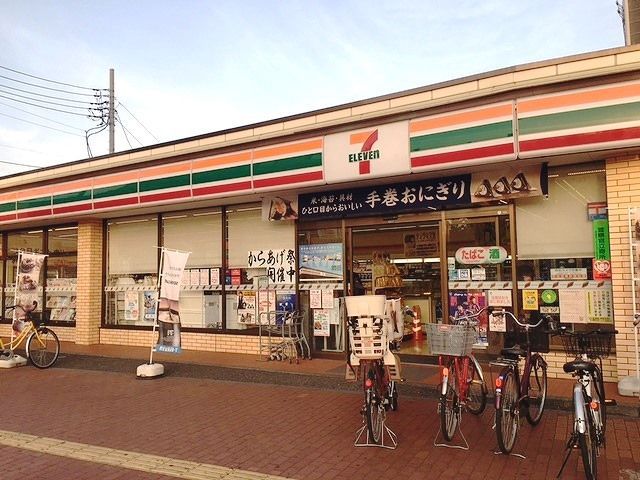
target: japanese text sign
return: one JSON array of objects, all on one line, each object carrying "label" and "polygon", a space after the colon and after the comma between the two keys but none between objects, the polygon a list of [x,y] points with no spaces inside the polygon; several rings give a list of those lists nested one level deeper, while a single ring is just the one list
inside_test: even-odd
[{"label": "japanese text sign", "polygon": [[256,250],[248,252],[247,264],[248,268],[262,268],[266,269],[266,274],[269,278],[270,283],[284,283],[291,284],[296,282],[296,258],[294,249],[266,249],[264,250]]}]

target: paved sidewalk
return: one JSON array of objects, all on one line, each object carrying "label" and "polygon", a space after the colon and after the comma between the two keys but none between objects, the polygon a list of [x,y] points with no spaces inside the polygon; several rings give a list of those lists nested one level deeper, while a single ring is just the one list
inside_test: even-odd
[{"label": "paved sidewalk", "polygon": [[[387,425],[399,436],[397,450],[354,447],[355,432],[361,425],[362,393],[337,390],[214,380],[207,378],[171,375],[149,381],[136,380],[134,370],[119,372],[64,367],[71,355],[49,370],[24,367],[0,371],[0,380],[6,392],[0,412],[0,468],[3,480],[70,478],[110,480],[191,478],[201,480],[265,480],[275,476],[298,480],[370,480],[377,477],[404,480],[447,479],[492,480],[540,480],[554,478],[563,459],[563,451],[571,423],[571,413],[558,410],[546,411],[539,426],[534,429],[523,421],[515,451],[526,455],[526,459],[494,454],[496,443],[491,408],[480,417],[464,414],[462,429],[471,448],[467,451],[436,447],[433,443],[440,427],[434,399],[400,397],[400,411],[389,413]],[[640,476],[640,420],[612,416],[607,433],[608,447],[599,458],[599,478],[609,480],[638,480]],[[562,478],[568,480],[584,479],[579,456],[574,451]],[[122,359],[105,357],[108,363]]]},{"label": "paved sidewalk", "polygon": [[[215,379],[306,386],[344,390],[358,390],[358,385],[344,380],[346,360],[319,358],[291,363],[287,361],[269,361],[257,355],[204,352],[184,350],[180,355],[154,353],[154,362],[162,363],[168,376],[189,376]],[[81,368],[111,371],[127,371],[135,373],[136,366],[148,361],[150,348],[113,345],[96,345],[86,346],[63,342],[60,364],[69,368]],[[401,385],[402,396],[424,397],[436,397],[439,380],[439,369],[436,365],[402,363],[402,374],[407,381]],[[574,380],[568,376],[560,379],[548,378],[548,408],[571,409],[571,396]],[[618,406],[609,407],[608,413],[640,418],[640,400],[636,397],[619,396],[616,383],[608,382],[605,386],[607,398],[615,400]],[[495,369],[491,372],[487,365],[483,365],[489,389],[491,394],[493,379],[497,373]]]}]

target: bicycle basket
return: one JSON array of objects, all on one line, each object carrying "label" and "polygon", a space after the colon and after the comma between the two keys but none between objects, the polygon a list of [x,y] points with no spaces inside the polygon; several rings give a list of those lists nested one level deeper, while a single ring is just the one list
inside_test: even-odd
[{"label": "bicycle basket", "polygon": [[465,356],[471,354],[476,337],[476,333],[473,328],[465,325],[437,324],[426,324],[428,344],[432,354],[458,356]]},{"label": "bicycle basket", "polygon": [[605,358],[610,355],[612,346],[613,332],[590,332],[586,333],[569,333],[560,335],[564,350],[568,356],[578,356],[585,354],[590,358]]},{"label": "bicycle basket", "polygon": [[383,358],[388,348],[388,344],[387,335],[383,325],[373,325],[373,318],[357,318],[357,326],[349,328],[349,340],[352,353],[359,359],[376,359]]}]

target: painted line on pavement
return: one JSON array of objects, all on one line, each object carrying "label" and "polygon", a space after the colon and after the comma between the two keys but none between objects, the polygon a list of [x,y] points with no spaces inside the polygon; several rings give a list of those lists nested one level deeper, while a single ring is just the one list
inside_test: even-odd
[{"label": "painted line on pavement", "polygon": [[108,448],[81,443],[71,442],[59,439],[37,436],[16,432],[0,430],[0,445],[29,450],[79,460],[146,472],[165,475],[183,479],[196,480],[293,480],[288,478],[237,469],[233,469],[215,465],[181,460],[129,451]]}]

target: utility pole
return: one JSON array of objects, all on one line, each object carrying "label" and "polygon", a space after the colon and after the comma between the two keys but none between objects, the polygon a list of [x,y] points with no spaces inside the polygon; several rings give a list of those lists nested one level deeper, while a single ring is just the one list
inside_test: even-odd
[{"label": "utility pole", "polygon": [[114,104],[115,100],[114,91],[114,70],[112,67],[109,71],[109,108],[108,115],[109,137],[109,152],[110,154],[114,153],[115,149],[115,142],[114,137],[115,133],[114,110]]}]

